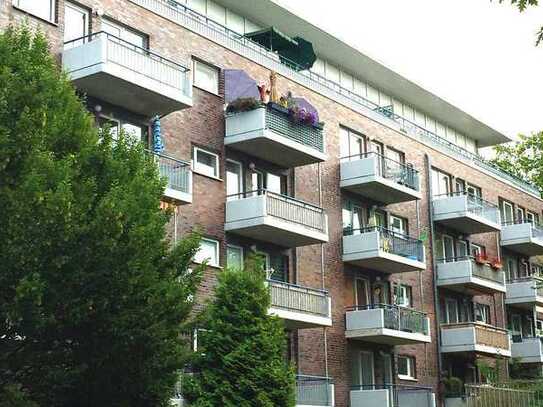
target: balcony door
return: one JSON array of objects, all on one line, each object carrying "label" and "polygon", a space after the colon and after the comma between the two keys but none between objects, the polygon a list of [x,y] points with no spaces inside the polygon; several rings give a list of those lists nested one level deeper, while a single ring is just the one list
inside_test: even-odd
[{"label": "balcony door", "polygon": [[363,309],[369,304],[369,280],[361,278],[355,278],[355,290],[356,306]]},{"label": "balcony door", "polygon": [[369,390],[373,389],[375,382],[374,357],[373,352],[369,351],[360,351],[360,384],[363,390]]},{"label": "balcony door", "polygon": [[505,223],[512,223],[514,219],[514,211],[513,204],[510,204],[512,203],[506,201],[502,201],[501,210],[502,217],[502,221]]},{"label": "balcony door", "polygon": [[65,48],[71,48],[83,44],[85,41],[84,37],[88,36],[89,20],[89,11],[72,3],[66,2],[64,12],[64,43],[71,41],[70,43],[65,45]]},{"label": "balcony door", "polygon": [[101,25],[102,31],[112,35],[115,37],[135,46],[143,49],[147,49],[148,41],[146,35],[137,32],[112,21],[113,20],[102,19]]},{"label": "balcony door", "polygon": [[445,262],[449,262],[454,261],[455,255],[455,249],[454,238],[450,236],[446,235],[442,235],[443,253],[443,261]]},{"label": "balcony door", "polygon": [[227,160],[226,165],[226,190],[227,200],[235,200],[240,198],[243,190],[243,175],[242,166],[239,162],[231,160]]}]

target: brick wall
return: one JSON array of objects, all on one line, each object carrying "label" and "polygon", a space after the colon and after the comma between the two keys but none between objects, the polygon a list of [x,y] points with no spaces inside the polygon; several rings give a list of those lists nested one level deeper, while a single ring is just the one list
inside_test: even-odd
[{"label": "brick wall", "polygon": [[[345,308],[354,304],[353,278],[359,274],[410,284],[413,288],[414,308],[428,313],[431,323],[432,344],[395,347],[395,353],[413,355],[417,357],[418,384],[432,386],[437,390],[438,357],[436,345],[439,328],[436,322],[431,247],[426,242],[427,270],[388,276],[371,271],[345,265],[341,261],[342,221],[341,217],[342,195],[339,186],[339,126],[343,125],[404,152],[408,162],[421,172],[422,201],[387,206],[386,211],[408,218],[411,235],[417,237],[421,230],[429,230],[428,171],[426,155],[434,166],[481,187],[486,200],[497,203],[500,196],[521,203],[528,209],[540,213],[543,207],[541,201],[475,169],[353,111],[321,95],[279,76],[278,89],[281,94],[289,90],[299,97],[305,97],[318,109],[321,120],[325,122],[326,149],[329,159],[323,163],[297,168],[291,171],[290,189],[298,198],[323,206],[328,214],[330,243],[323,245],[325,286],[332,298],[333,326],[329,328],[301,330],[292,336],[294,343],[291,348],[297,351],[295,356],[300,372],[317,375],[328,374],[336,383],[336,406],[347,407],[351,376],[349,348],[374,348],[362,342],[350,345],[346,339],[344,322]],[[249,157],[224,149],[223,98],[194,87],[194,107],[167,115],[162,122],[167,155],[190,161],[192,146],[201,146],[218,154],[221,159],[221,180],[194,174],[193,203],[178,208],[177,225],[180,236],[197,226],[205,235],[221,241],[221,265],[225,264],[224,254],[227,241],[241,242],[224,233],[225,203],[224,166],[226,156],[247,161]],[[149,35],[151,49],[173,60],[189,66],[192,55],[224,69],[242,69],[258,81],[268,80],[269,71],[237,54],[124,0],[79,0],[80,4],[88,7],[94,12],[100,9],[108,16]],[[293,250],[292,267],[298,277],[297,283],[316,288],[321,287],[321,244]],[[31,18],[30,25],[39,27],[51,38],[53,52],[59,53],[62,38],[64,0],[59,0],[58,26]],[[12,8],[7,1],[0,5],[0,27],[23,21],[26,14]],[[493,319],[498,326],[505,326],[501,295],[483,297],[478,300],[492,305]],[[485,245],[490,256],[497,256],[497,234],[490,233],[473,236],[472,241]],[[212,294],[219,268],[208,268],[200,295],[201,302]],[[100,17],[93,13],[92,30],[99,30]],[[322,184],[322,201],[319,192],[319,177]],[[439,290],[441,296],[446,290]]]}]

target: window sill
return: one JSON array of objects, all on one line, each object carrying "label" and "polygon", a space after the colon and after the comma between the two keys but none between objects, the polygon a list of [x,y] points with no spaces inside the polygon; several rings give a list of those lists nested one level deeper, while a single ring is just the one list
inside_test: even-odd
[{"label": "window sill", "polygon": [[59,26],[57,22],[46,19],[35,14],[30,11],[24,9],[13,4],[12,5],[13,9],[14,9],[28,16],[35,18],[52,26],[58,28]]},{"label": "window sill", "polygon": [[222,96],[217,92],[215,92],[205,88],[203,88],[197,85],[193,84],[193,87],[198,89],[204,92],[209,94],[220,98]]},{"label": "window sill", "polygon": [[398,379],[405,381],[418,382],[418,379],[417,379],[413,377],[401,375],[398,375]]},{"label": "window sill", "polygon": [[[223,270],[223,267],[219,265],[215,265],[211,264],[207,263],[209,264],[206,264],[206,267],[209,267],[214,269]],[[202,265],[203,263],[195,261],[193,261],[193,263],[198,265]]]},{"label": "window sill", "polygon": [[216,181],[223,182],[223,179],[222,179],[218,177],[207,174],[206,174],[195,169],[194,168],[192,172],[195,174],[197,174],[204,177],[209,178]]}]

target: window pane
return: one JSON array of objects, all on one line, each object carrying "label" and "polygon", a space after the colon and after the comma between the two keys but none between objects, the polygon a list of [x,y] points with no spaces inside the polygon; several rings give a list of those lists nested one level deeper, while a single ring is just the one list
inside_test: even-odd
[{"label": "window pane", "polygon": [[240,269],[244,268],[243,267],[243,257],[242,250],[240,247],[228,246],[227,249],[227,266],[230,267]]},{"label": "window pane", "polygon": [[[65,8],[65,15],[64,20],[65,24],[64,31],[64,42],[83,37],[87,35],[88,19],[88,12],[76,6],[66,3]],[[85,41],[84,39],[66,44],[65,48],[69,48],[80,45]]]},{"label": "window pane", "polygon": [[267,190],[275,193],[280,194],[282,193],[282,181],[280,176],[274,174],[268,173],[267,174]]},{"label": "window pane", "polygon": [[239,199],[240,197],[238,194],[242,192],[242,180],[241,171],[242,173],[241,165],[237,163],[230,161],[226,161],[226,178],[227,196],[227,200]]},{"label": "window pane", "polygon": [[340,158],[344,158],[349,156],[349,131],[343,128],[340,128]]},{"label": "window pane", "polygon": [[408,359],[405,357],[399,357],[398,360],[398,372],[399,374],[404,376],[408,376],[409,372],[408,363]]},{"label": "window pane", "polygon": [[55,7],[54,4],[54,0],[16,0],[15,5],[39,17],[50,21],[54,21],[54,11]]},{"label": "window pane", "polygon": [[203,174],[215,177],[217,176],[217,157],[214,155],[201,150],[196,150],[196,169]]},{"label": "window pane", "polygon": [[207,91],[217,94],[218,92],[218,69],[198,61],[194,61],[194,85]]},{"label": "window pane", "polygon": [[218,265],[218,244],[216,241],[206,240],[201,240],[200,247],[194,258],[195,262],[201,263],[207,260],[209,265]]}]

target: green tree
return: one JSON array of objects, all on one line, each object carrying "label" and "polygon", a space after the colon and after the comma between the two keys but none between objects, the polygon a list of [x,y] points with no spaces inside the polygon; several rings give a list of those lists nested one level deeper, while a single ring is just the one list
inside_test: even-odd
[{"label": "green tree", "polygon": [[[520,12],[524,12],[529,6],[538,6],[539,0],[510,0],[512,5],[516,6],[519,10]],[[536,36],[536,46],[538,46],[543,40],[543,27],[541,27],[537,33]],[[508,0],[498,0],[500,4],[506,1],[510,1]]]},{"label": "green tree", "polygon": [[290,407],[295,405],[295,375],[294,370],[285,359],[286,349],[286,338],[282,321],[276,317],[267,315],[270,304],[270,293],[264,282],[264,275],[261,262],[256,258],[246,263],[245,270],[229,270],[222,272],[219,276],[214,300],[209,306],[200,323],[206,330],[200,330],[198,336],[198,348],[192,364],[194,375],[185,376],[182,387],[183,396],[194,407],[213,407],[217,406],[236,407]]},{"label": "green tree", "polygon": [[543,131],[541,132],[532,134],[531,136],[520,135],[517,142],[500,145],[494,147],[495,156],[491,161],[508,172],[532,183],[538,187],[540,191],[543,191]]},{"label": "green tree", "polygon": [[49,51],[46,38],[24,27],[7,29],[0,37],[0,400],[14,399],[12,405],[67,406],[166,406],[188,352],[179,332],[191,309],[201,270],[187,271],[198,245],[200,236],[192,235],[173,247],[166,239],[165,230],[170,214],[160,210],[160,201],[165,183],[160,177],[155,163],[139,144],[132,144],[122,136],[114,143],[108,131],[98,133],[93,118],[87,112]]}]

